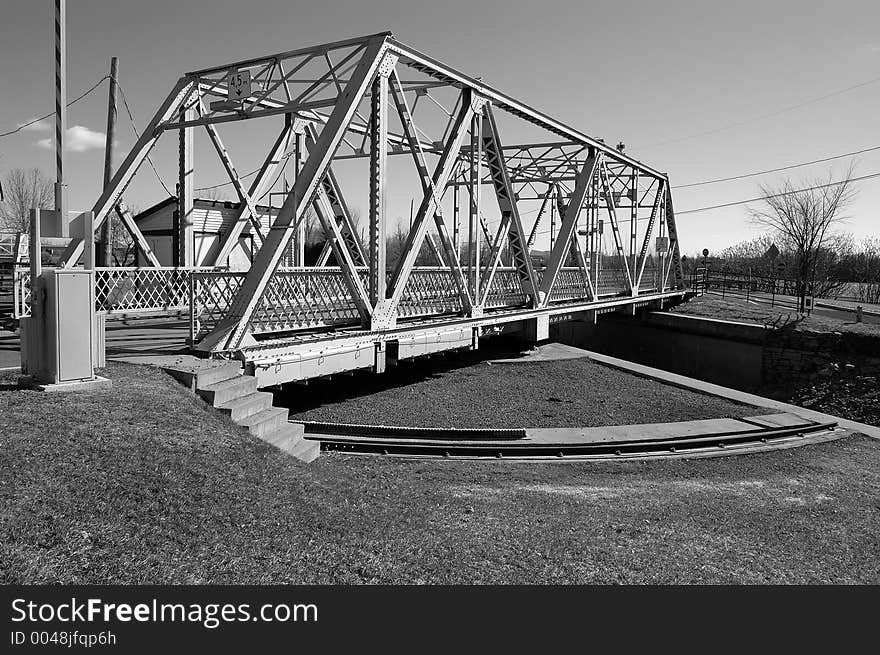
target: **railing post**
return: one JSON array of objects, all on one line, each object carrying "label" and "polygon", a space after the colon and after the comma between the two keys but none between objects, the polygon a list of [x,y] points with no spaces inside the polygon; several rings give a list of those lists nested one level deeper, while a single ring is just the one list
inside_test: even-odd
[{"label": "railing post", "polygon": [[188,290],[189,306],[190,310],[189,315],[189,322],[190,344],[191,346],[195,344],[196,329],[195,327],[196,305],[195,307],[196,297],[195,286],[197,283],[197,274],[194,274],[189,277]]}]

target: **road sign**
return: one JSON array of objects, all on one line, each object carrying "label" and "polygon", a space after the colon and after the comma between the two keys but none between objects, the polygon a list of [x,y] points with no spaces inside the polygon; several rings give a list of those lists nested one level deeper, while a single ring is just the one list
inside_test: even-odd
[{"label": "road sign", "polygon": [[251,95],[251,72],[248,70],[233,70],[227,75],[228,97],[229,100],[243,100]]},{"label": "road sign", "polygon": [[655,250],[659,253],[666,253],[669,249],[669,242],[668,237],[657,237],[656,240]]},{"label": "road sign", "polygon": [[702,250],[702,254],[704,258],[709,256],[709,251],[706,247]]}]

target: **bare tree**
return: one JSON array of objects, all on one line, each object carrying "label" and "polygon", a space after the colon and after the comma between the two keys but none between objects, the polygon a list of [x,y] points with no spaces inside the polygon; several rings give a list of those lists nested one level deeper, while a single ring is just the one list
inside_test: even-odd
[{"label": "bare tree", "polygon": [[27,171],[20,169],[13,169],[8,172],[3,183],[5,199],[0,205],[0,221],[5,229],[17,232],[28,232],[30,223],[30,212],[32,208],[52,208],[54,200],[53,183],[37,167]]},{"label": "bare tree", "polygon": [[858,301],[876,304],[880,304],[880,238],[874,237],[864,237],[860,249],[851,255],[851,273],[854,284],[854,295]]},{"label": "bare tree", "polygon": [[851,183],[853,169],[851,165],[842,180],[835,183],[831,180],[813,179],[799,187],[787,179],[778,187],[761,185],[763,208],[751,211],[753,221],[772,230],[785,248],[794,254],[794,269],[801,312],[805,310],[805,298],[808,286],[813,282],[823,252],[827,252],[833,227],[845,219],[843,212],[855,197],[856,192]]}]

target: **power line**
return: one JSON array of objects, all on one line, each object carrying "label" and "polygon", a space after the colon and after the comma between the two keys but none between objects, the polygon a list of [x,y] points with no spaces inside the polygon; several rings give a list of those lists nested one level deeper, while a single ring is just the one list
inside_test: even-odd
[{"label": "power line", "polygon": [[[197,187],[193,190],[196,192],[210,190],[227,186],[232,185],[233,181],[226,181],[228,182],[219,183],[214,185],[201,187]],[[259,172],[260,168],[258,168],[243,175],[239,176],[239,180],[246,180]],[[296,153],[292,151],[282,157],[279,161],[279,163],[283,161],[286,167],[286,161]],[[279,181],[277,177],[274,183],[273,181],[273,185]]]},{"label": "power line", "polygon": [[[6,132],[0,134],[0,138],[12,135],[32,125],[55,115],[54,111],[46,115],[32,120],[19,126],[13,130]],[[69,107],[88,95],[92,92],[105,80],[109,79],[110,75],[106,75],[99,79],[93,86],[76,98],[65,105]]]},{"label": "power line", "polygon": [[[681,211],[675,211],[675,215],[678,216],[734,206],[742,205],[752,202],[758,202],[767,199],[787,196],[797,193],[828,188],[850,182],[856,182],[880,177],[880,172],[875,172],[870,174],[837,181],[826,184],[809,187],[743,200],[710,206],[697,208]],[[551,230],[540,230],[535,235],[543,235],[549,233]],[[641,219],[636,219],[641,222],[649,219]],[[622,220],[624,223],[629,221]]]},{"label": "power line", "polygon": [[672,139],[667,140],[648,145],[643,147],[655,147],[679,142],[713,134],[747,124],[756,121],[777,116],[802,107],[872,84],[880,81],[880,77],[872,79],[792,105],[764,114],[752,117],[710,130]]},{"label": "power line", "polygon": [[679,189],[712,184],[729,181],[737,180],[802,167],[866,153],[878,150],[880,150],[880,146],[877,146],[860,150],[823,158],[782,167],[764,170],[756,172],[727,177],[708,180],[681,185],[675,185],[671,187],[674,189]]},{"label": "power line", "polygon": [[[128,115],[133,132],[135,133],[136,139],[139,139],[141,135],[136,125],[136,123],[127,101],[126,95],[122,86],[117,79],[117,83],[123,102],[124,106]],[[148,154],[146,158],[159,182],[169,196],[174,197],[178,194],[172,193],[162,179],[154,163]]]},{"label": "power line", "polygon": [[750,199],[710,206],[675,212],[675,216],[700,212],[761,201],[767,199],[787,196],[802,192],[816,190],[840,185],[849,182],[855,182],[880,177],[880,171],[874,173],[820,185],[783,192]]},{"label": "power line", "polygon": [[270,193],[272,189],[278,182],[281,178],[284,173],[290,157],[295,152],[290,152],[286,157],[283,165],[274,180],[269,186],[264,194],[258,198],[256,202],[260,202]]}]

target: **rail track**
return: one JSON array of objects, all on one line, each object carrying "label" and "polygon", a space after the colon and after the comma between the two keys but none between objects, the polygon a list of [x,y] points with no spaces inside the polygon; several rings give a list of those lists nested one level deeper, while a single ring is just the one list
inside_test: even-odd
[{"label": "rail track", "polygon": [[572,443],[530,440],[527,431],[508,430],[502,435],[496,430],[459,430],[424,428],[400,428],[384,426],[360,426],[305,423],[306,438],[320,441],[322,450],[365,455],[381,455],[415,458],[460,459],[501,459],[515,461],[609,461],[709,457],[761,452],[835,440],[849,433],[834,422],[812,423],[802,425],[776,428],[756,426],[754,430],[646,440],[626,440]]}]

